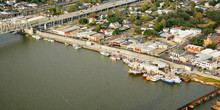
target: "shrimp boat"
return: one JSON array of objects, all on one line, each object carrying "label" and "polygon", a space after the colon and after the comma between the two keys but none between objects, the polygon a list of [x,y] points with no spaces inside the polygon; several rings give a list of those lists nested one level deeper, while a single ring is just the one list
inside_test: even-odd
[{"label": "shrimp boat", "polygon": [[181,83],[182,82],[180,78],[178,77],[180,76],[174,76],[173,79],[174,82],[177,83]]},{"label": "shrimp boat", "polygon": [[152,77],[153,78],[149,80],[155,82],[159,80],[160,80],[162,76],[158,75],[156,75]]},{"label": "shrimp boat", "polygon": [[106,52],[102,51],[101,50],[100,54],[106,56],[110,56],[110,54]]},{"label": "shrimp boat", "polygon": [[73,47],[75,47],[75,49],[80,49],[82,47],[78,44],[72,44]]},{"label": "shrimp boat", "polygon": [[175,82],[174,83],[173,79],[165,77],[166,78],[161,78],[161,80],[165,82],[170,84],[174,84]]}]

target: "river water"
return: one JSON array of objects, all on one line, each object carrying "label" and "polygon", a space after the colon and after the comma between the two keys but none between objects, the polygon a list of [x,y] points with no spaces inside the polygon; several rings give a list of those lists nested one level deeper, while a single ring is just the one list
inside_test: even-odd
[{"label": "river water", "polygon": [[[51,43],[41,40],[37,40],[19,35],[14,35],[6,34],[0,36],[0,110],[173,110],[217,88],[201,84],[193,82],[170,85],[160,81],[155,83],[153,82],[148,82],[140,77],[133,77],[128,75],[128,67],[120,61],[114,62],[96,52],[84,49],[76,50],[73,47],[58,43]],[[211,103],[215,101],[218,98],[213,98],[213,99],[197,107],[198,110],[209,110]]]}]

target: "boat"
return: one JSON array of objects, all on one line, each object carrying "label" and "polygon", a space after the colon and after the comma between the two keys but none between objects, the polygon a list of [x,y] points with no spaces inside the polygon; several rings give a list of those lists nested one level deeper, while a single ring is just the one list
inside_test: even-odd
[{"label": "boat", "polygon": [[153,78],[149,80],[155,82],[161,79],[163,77],[159,75],[156,75],[152,77]]},{"label": "boat", "polygon": [[35,38],[38,40],[40,40],[42,38],[39,36],[37,34]]},{"label": "boat", "polygon": [[110,56],[110,54],[106,52],[102,51],[101,50],[100,54],[106,56]]},{"label": "boat", "polygon": [[67,46],[70,44],[66,43],[64,44]]},{"label": "boat", "polygon": [[149,76],[145,78],[147,79],[146,80],[150,81],[152,79],[153,78]]},{"label": "boat", "polygon": [[212,104],[211,108],[214,110],[220,110],[220,99],[219,99],[214,103]]},{"label": "boat", "polygon": [[82,47],[78,44],[72,44],[73,47],[75,47],[75,49],[80,49]]},{"label": "boat", "polygon": [[129,69],[128,73],[134,75],[141,75],[143,74],[139,71],[134,69]]},{"label": "boat", "polygon": [[120,60],[120,57],[118,56],[114,56],[110,57],[110,59],[116,61],[116,60]]},{"label": "boat", "polygon": [[19,32],[15,31],[13,32],[11,33],[13,34],[17,34]]},{"label": "boat", "polygon": [[180,77],[181,80],[188,83],[189,82],[192,80],[189,78]]},{"label": "boat", "polygon": [[147,78],[147,74],[145,72],[142,76],[143,78]]},{"label": "boat", "polygon": [[54,42],[54,40],[50,38],[48,38],[49,43],[50,42]]},{"label": "boat", "polygon": [[172,78],[175,83],[181,83],[183,81],[178,77],[180,76],[175,76]]},{"label": "boat", "polygon": [[123,59],[122,61],[126,64],[130,64],[131,62],[127,59]]},{"label": "boat", "polygon": [[166,78],[161,78],[161,80],[165,82],[170,84],[174,84],[174,81],[172,79],[165,77]]}]

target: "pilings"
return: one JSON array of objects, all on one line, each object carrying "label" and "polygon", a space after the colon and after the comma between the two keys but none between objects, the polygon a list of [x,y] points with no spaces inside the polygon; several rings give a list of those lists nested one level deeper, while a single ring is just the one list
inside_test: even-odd
[{"label": "pilings", "polygon": [[215,90],[197,99],[187,104],[186,104],[176,110],[186,110],[195,108],[196,106],[203,103],[208,100],[209,100],[213,97],[215,97],[219,95],[220,93],[220,88],[219,88]]}]

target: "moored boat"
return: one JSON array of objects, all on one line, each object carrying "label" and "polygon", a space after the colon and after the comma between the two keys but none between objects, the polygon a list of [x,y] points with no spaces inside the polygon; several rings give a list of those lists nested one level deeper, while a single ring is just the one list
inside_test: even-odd
[{"label": "moored boat", "polygon": [[102,51],[101,50],[100,54],[106,56],[110,56],[110,54],[106,52]]},{"label": "moored boat", "polygon": [[72,44],[73,47],[75,47],[75,49],[80,49],[82,47],[78,44]]},{"label": "moored boat", "polygon": [[161,80],[165,82],[170,84],[174,84],[174,81],[172,79],[166,78],[161,78]]},{"label": "moored boat", "polygon": [[147,78],[147,74],[145,72],[142,76],[143,78]]},{"label": "moored boat", "polygon": [[192,80],[189,78],[180,77],[181,80],[188,83],[189,82]]},{"label": "moored boat", "polygon": [[128,73],[134,75],[142,75],[144,73],[140,73],[142,72],[137,70],[131,69],[129,69]]}]

